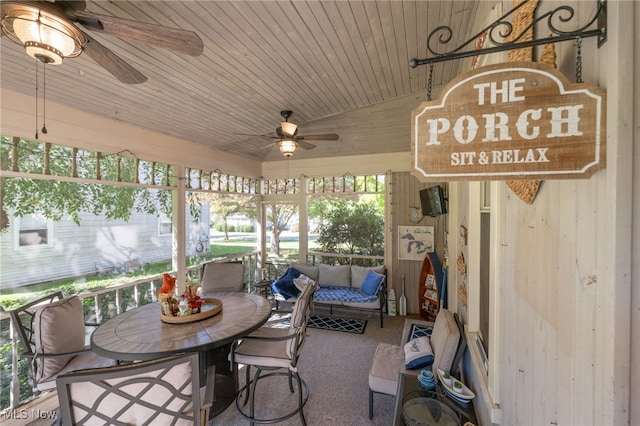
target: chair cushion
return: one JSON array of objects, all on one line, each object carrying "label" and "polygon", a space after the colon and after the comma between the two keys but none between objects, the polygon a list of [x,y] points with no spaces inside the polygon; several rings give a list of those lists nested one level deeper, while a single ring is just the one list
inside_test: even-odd
[{"label": "chair cushion", "polygon": [[[59,371],[58,375],[60,375],[75,371],[93,368],[100,368],[111,367],[117,365],[117,361],[113,359],[103,357],[89,350],[89,346],[85,347],[88,351],[77,355],[63,368]],[[56,387],[55,377],[52,377],[45,381],[42,381],[37,384],[37,389],[41,391],[51,389]]]},{"label": "chair cushion", "polygon": [[[290,344],[290,340],[271,340],[249,339],[243,339],[234,352],[234,359],[237,363],[249,365],[254,365],[266,367],[273,367],[288,368],[291,363],[291,358],[286,347]],[[286,336],[294,332],[289,328],[278,328],[262,327],[250,335],[253,337],[273,338]]]},{"label": "chair cushion", "polygon": [[453,314],[448,309],[441,309],[436,317],[431,336],[431,345],[434,355],[434,361],[432,365],[432,372],[437,376],[437,368],[446,371],[450,371],[455,357],[460,338],[460,332]]},{"label": "chair cushion", "polygon": [[390,395],[396,395],[399,375],[404,364],[405,355],[402,346],[394,345],[384,343],[380,343],[377,347],[369,373],[369,386],[371,390]]},{"label": "chair cushion", "polygon": [[319,271],[318,284],[322,286],[351,286],[351,269],[350,265],[335,265],[319,264]]},{"label": "chair cushion", "polygon": [[[83,308],[80,298],[75,295],[46,305],[36,311],[33,322],[36,350],[36,354],[51,354],[78,351],[85,348],[85,332]],[[35,380],[38,382],[45,381],[54,377],[75,357],[73,356],[54,358],[44,358],[36,356],[35,361],[37,368]]]}]

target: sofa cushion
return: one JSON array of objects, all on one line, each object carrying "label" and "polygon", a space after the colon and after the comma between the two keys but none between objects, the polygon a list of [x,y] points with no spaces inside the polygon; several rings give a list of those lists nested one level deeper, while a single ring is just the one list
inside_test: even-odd
[{"label": "sofa cushion", "polygon": [[351,286],[351,269],[350,265],[335,265],[319,264],[319,271],[318,284],[321,286]]},{"label": "sofa cushion", "polygon": [[385,266],[370,267],[366,267],[355,265],[351,265],[351,285],[357,288],[361,288],[365,278],[366,278],[368,272],[372,270],[379,274],[384,274],[385,270]]},{"label": "sofa cushion", "polygon": [[450,371],[455,357],[460,338],[459,328],[453,315],[448,309],[441,309],[436,317],[431,336],[431,345],[434,355],[434,361],[432,365],[432,372],[437,376],[437,368],[446,371]]},{"label": "sofa cushion", "polygon": [[398,380],[404,361],[404,352],[401,346],[383,343],[379,343],[377,347],[374,356],[372,365],[369,372],[369,386],[371,390],[390,395],[396,395],[398,384]]},{"label": "sofa cushion", "polygon": [[[39,309],[35,314],[33,322],[35,338],[36,352],[46,354],[62,353],[83,350],[85,346],[85,332],[83,308],[79,297],[75,295],[46,305]],[[72,360],[74,356],[50,358],[35,357],[37,365],[37,382],[45,381],[55,376]]]},{"label": "sofa cushion", "polygon": [[317,282],[319,277],[319,267],[316,265],[310,265],[303,263],[292,263],[291,266],[299,271],[303,274]]},{"label": "sofa cushion", "polygon": [[421,369],[432,364],[434,360],[433,352],[431,347],[430,338],[427,336],[423,336],[409,341],[404,345],[405,359],[405,368],[409,370]]},{"label": "sofa cushion", "polygon": [[381,283],[384,278],[384,276],[377,273],[372,270],[370,270],[367,274],[362,284],[361,289],[362,292],[369,295],[374,295]]}]

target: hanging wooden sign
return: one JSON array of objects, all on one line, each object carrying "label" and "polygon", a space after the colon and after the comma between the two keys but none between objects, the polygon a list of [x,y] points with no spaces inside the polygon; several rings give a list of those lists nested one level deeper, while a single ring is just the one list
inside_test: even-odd
[{"label": "hanging wooden sign", "polygon": [[572,84],[559,71],[544,64],[511,62],[484,67],[459,76],[443,89],[438,100],[425,102],[412,112],[412,173],[423,181],[464,180],[488,180],[586,178],[605,166],[606,92],[592,84]]}]

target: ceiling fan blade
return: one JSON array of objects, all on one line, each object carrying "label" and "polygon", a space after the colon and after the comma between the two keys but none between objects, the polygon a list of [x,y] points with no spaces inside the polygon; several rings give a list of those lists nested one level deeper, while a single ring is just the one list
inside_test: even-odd
[{"label": "ceiling fan blade", "polygon": [[93,13],[85,10],[83,11],[75,11],[75,15],[77,22],[91,30],[98,30],[125,40],[137,42],[174,51],[194,56],[198,56],[202,54],[203,50],[203,42],[195,32],[158,25]]},{"label": "ceiling fan blade", "polygon": [[88,40],[84,48],[85,53],[119,80],[123,83],[128,84],[139,84],[147,81],[147,77],[142,74],[107,48],[103,46],[87,34],[85,34]]},{"label": "ceiling fan blade", "polygon": [[295,138],[298,140],[314,140],[312,141],[321,140],[325,140],[332,141],[339,140],[339,135],[337,134],[318,134],[316,135],[311,135],[299,136]]},{"label": "ceiling fan blade", "polygon": [[300,140],[297,140],[297,145],[304,149],[309,150],[316,148],[316,145],[311,144]]}]

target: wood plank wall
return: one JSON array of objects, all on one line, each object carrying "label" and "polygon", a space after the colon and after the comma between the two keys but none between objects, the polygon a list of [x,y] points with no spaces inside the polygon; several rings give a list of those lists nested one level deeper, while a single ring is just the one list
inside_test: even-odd
[{"label": "wood plank wall", "polygon": [[398,226],[434,226],[434,241],[435,251],[440,259],[444,264],[445,242],[445,232],[447,224],[447,214],[436,217],[425,217],[417,224],[410,222],[409,210],[411,206],[420,208],[419,190],[441,184],[445,192],[445,197],[448,192],[448,184],[444,182],[433,182],[423,183],[408,172],[393,173],[391,184],[391,211],[392,217],[391,221],[393,266],[391,271],[388,271],[389,283],[389,288],[395,288],[396,297],[400,297],[401,289],[401,276],[405,274],[405,289],[407,300],[407,313],[419,314],[419,302],[418,298],[419,278],[422,262],[418,261],[398,260]]}]

